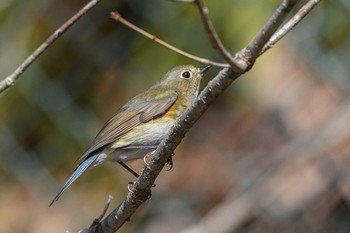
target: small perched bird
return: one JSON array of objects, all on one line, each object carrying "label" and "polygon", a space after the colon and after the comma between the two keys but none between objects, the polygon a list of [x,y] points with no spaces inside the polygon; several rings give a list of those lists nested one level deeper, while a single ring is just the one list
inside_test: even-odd
[{"label": "small perched bird", "polygon": [[130,100],[123,106],[119,110],[114,116],[107,121],[84,154],[77,160],[81,162],[57,194],[49,206],[59,199],[62,194],[81,174],[89,168],[94,167],[107,160],[112,161],[116,161],[135,175],[135,173],[123,163],[141,158],[154,151],[168,132],[178,117],[185,112],[185,111],[197,97],[201,78],[203,73],[208,70],[211,66],[206,66],[202,68],[198,68],[191,65],[183,65],[174,68],[165,73],[159,81],[146,91],[136,96]]}]

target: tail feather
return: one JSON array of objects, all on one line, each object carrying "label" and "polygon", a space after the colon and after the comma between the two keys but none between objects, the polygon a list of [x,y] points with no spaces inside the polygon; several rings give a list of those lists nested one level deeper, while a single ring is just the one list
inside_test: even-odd
[{"label": "tail feather", "polygon": [[78,177],[87,169],[94,163],[98,156],[98,154],[92,155],[94,156],[89,157],[80,164],[75,170],[71,176],[66,182],[61,189],[57,194],[50,204],[50,206],[56,201],[58,201],[60,197],[63,193]]}]

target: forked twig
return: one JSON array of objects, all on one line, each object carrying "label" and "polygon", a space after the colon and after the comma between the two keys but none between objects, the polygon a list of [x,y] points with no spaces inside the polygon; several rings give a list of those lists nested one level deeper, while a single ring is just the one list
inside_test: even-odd
[{"label": "forked twig", "polygon": [[[93,221],[89,228],[91,228],[100,223],[105,215],[108,209],[113,198],[112,195],[109,195],[106,203],[99,217],[93,220]],[[88,229],[86,228],[81,230],[77,233],[84,233],[88,232]]]},{"label": "forked twig", "polygon": [[207,36],[212,46],[223,59],[232,66],[236,68],[236,66],[233,61],[233,57],[230,52],[227,51],[220,39],[209,17],[208,13],[208,9],[202,0],[193,0],[196,5],[198,9],[201,19],[202,23],[207,34]]},{"label": "forked twig", "polygon": [[105,206],[102,211],[99,217],[95,219],[92,223],[90,227],[91,227],[101,222],[101,221],[105,215],[109,207],[112,200],[113,199],[111,195],[109,195],[106,203]]},{"label": "forked twig", "polygon": [[259,55],[261,53],[262,49],[267,43],[271,37],[278,29],[298,1],[299,0],[284,0],[278,7],[273,14],[265,24],[263,27],[244,49],[238,53],[236,59],[240,65],[241,69],[245,70],[249,67],[253,65],[256,59]]},{"label": "forked twig", "polygon": [[124,25],[141,34],[153,41],[163,46],[164,47],[169,49],[186,57],[204,64],[208,64],[219,67],[229,67],[229,65],[227,64],[215,62],[207,59],[203,58],[190,54],[171,45],[165,42],[153,35],[138,27],[125,19],[116,11],[112,11],[111,13],[110,11],[110,17],[116,21],[120,22]]},{"label": "forked twig", "polygon": [[305,5],[301,7],[297,13],[286,23],[275,33],[265,45],[261,51],[259,55],[261,55],[269,49],[274,45],[282,38],[300,22],[321,0],[309,0]]},{"label": "forked twig", "polygon": [[43,43],[31,54],[23,61],[21,65],[17,67],[15,71],[0,82],[0,93],[2,92],[11,86],[13,86],[15,82],[19,79],[20,75],[50,46],[68,29],[74,24],[84,15],[102,0],[92,0],[87,4],[67,21],[51,35],[47,38],[47,40]]}]

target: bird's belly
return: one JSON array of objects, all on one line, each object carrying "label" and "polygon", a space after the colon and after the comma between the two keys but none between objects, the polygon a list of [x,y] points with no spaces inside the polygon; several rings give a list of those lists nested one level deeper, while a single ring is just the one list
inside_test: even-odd
[{"label": "bird's belly", "polygon": [[138,126],[121,137],[115,142],[111,145],[112,155],[112,159],[118,161],[128,161],[137,159],[142,158],[147,154],[155,150],[155,149],[167,134],[173,123],[174,122],[164,121],[163,117],[162,121],[154,120]]}]

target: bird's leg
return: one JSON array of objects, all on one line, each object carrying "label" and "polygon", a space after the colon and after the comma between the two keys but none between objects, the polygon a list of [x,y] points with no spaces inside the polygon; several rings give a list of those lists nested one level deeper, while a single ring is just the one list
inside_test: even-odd
[{"label": "bird's leg", "polygon": [[[117,161],[119,164],[132,174],[137,178],[139,178],[139,174],[137,173],[124,163],[121,161]],[[129,192],[133,192],[132,190],[132,186],[135,184],[135,181],[131,182],[129,182],[127,187]]]},{"label": "bird's leg", "polygon": [[137,173],[124,163],[121,161],[117,161],[119,164],[132,174],[137,178],[139,178],[139,174]]},{"label": "bird's leg", "polygon": [[[139,174],[137,173],[128,166],[123,162],[121,161],[117,161],[119,164],[132,174],[137,178],[139,178]],[[129,182],[128,185],[128,189],[131,193],[132,192],[131,188],[132,184],[133,186],[135,182]],[[155,187],[156,185],[157,184],[153,184],[152,187]]]}]

